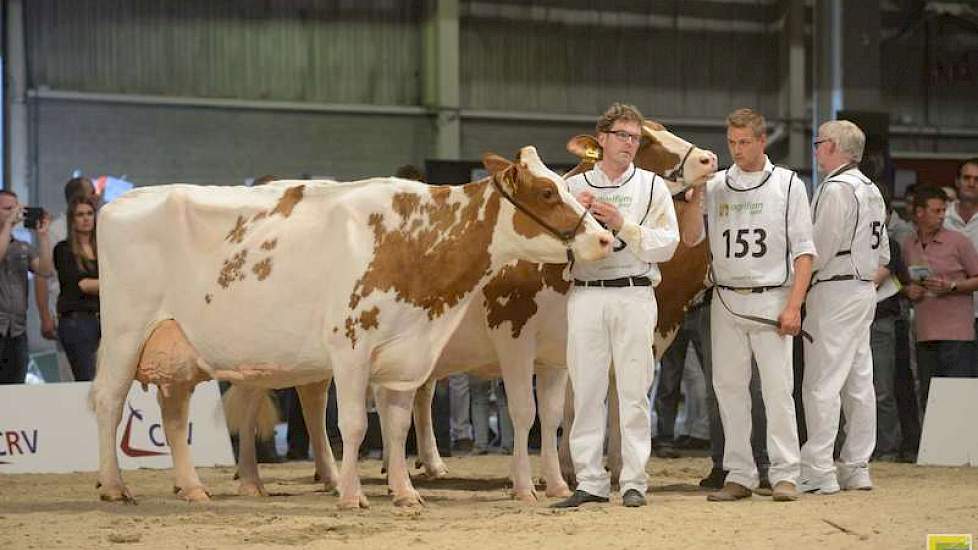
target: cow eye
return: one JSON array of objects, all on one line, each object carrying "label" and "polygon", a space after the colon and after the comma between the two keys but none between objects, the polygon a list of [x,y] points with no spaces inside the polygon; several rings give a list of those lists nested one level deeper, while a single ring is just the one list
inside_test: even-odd
[{"label": "cow eye", "polygon": [[554,192],[551,188],[546,188],[542,190],[541,195],[544,200],[549,201],[553,199],[554,197]]}]

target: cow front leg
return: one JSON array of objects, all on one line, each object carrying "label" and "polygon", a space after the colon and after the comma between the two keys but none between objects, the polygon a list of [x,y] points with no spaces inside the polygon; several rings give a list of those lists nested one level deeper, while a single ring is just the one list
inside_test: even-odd
[{"label": "cow front leg", "polygon": [[367,423],[365,402],[368,383],[368,368],[365,364],[352,361],[347,363],[337,361],[333,364],[346,366],[334,373],[337,391],[338,423],[343,442],[343,454],[340,470],[339,483],[337,488],[340,495],[338,506],[343,509],[369,508],[369,502],[363,493],[357,468],[358,450],[365,435]]},{"label": "cow front leg", "polygon": [[179,498],[192,502],[210,501],[210,494],[200,480],[193,465],[188,437],[189,406],[194,386],[190,384],[174,384],[158,388],[157,398],[161,408],[163,426],[172,457],[175,482],[175,491]]},{"label": "cow front leg", "polygon": [[296,387],[302,408],[303,415],[312,446],[316,471],[316,479],[323,482],[326,491],[330,492],[336,490],[339,475],[335,461],[325,430],[325,419],[330,377],[321,382]]},{"label": "cow front leg", "polygon": [[256,440],[257,422],[264,399],[270,399],[267,390],[256,388],[247,388],[235,385],[230,388],[225,395],[226,409],[231,414],[237,414],[241,416],[231,422],[238,427],[239,446],[238,451],[238,477],[239,481],[238,494],[244,496],[267,496],[268,494],[261,481],[257,464]]},{"label": "cow front leg", "polygon": [[511,477],[513,481],[514,497],[525,502],[537,502],[537,496],[532,478],[532,471],[528,451],[528,435],[536,414],[536,406],[533,394],[532,382],[535,351],[531,345],[497,347],[505,388],[509,412],[514,427],[513,455],[511,465]]},{"label": "cow front leg", "polygon": [[437,381],[432,377],[418,389],[414,399],[414,422],[419,460],[424,467],[426,476],[433,479],[443,478],[447,476],[448,471],[438,451],[433,425],[432,406]]},{"label": "cow front leg", "polygon": [[389,488],[393,496],[394,506],[415,506],[424,504],[419,494],[414,488],[410,479],[405,454],[405,446],[407,434],[410,428],[412,411],[415,395],[415,391],[395,391],[377,386],[375,394],[378,398],[378,406],[384,419],[384,440],[387,453],[387,472]]},{"label": "cow front leg", "polygon": [[557,431],[560,426],[568,375],[566,369],[538,368],[537,373],[536,384],[538,407],[541,426],[541,455],[540,459],[541,467],[546,486],[546,497],[566,497],[571,495],[571,491],[561,474],[557,445]]}]

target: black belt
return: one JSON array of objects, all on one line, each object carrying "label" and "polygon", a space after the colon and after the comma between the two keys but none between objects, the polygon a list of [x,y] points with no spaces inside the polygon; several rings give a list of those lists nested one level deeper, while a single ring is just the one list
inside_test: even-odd
[{"label": "black belt", "polygon": [[595,287],[607,287],[616,288],[636,286],[643,287],[652,285],[651,280],[647,277],[627,277],[605,280],[584,281],[575,279],[574,286]]},{"label": "black belt", "polygon": [[770,286],[746,287],[733,287],[721,285],[716,285],[721,288],[743,294],[759,294],[767,291],[782,288],[786,288],[780,285]]},{"label": "black belt", "polygon": [[59,318],[74,319],[99,319],[99,312],[83,311],[70,311],[70,312],[59,313]]},{"label": "black belt", "polygon": [[813,280],[811,284],[812,287],[820,283],[829,282],[844,281],[857,280],[857,277],[854,275],[837,275],[827,279]]}]

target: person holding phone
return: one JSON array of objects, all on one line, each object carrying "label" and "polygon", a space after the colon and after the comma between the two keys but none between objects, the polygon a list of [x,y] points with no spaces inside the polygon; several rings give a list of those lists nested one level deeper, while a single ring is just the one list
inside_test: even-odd
[{"label": "person holding phone", "polygon": [[33,249],[29,243],[13,238],[12,228],[23,220],[24,213],[16,194],[8,190],[0,190],[0,384],[15,384],[24,382],[28,360],[26,326],[28,302],[28,271],[45,278],[53,271],[53,266],[50,242],[48,234],[49,218],[42,212],[34,229],[37,241],[37,250]]},{"label": "person holding phone", "polygon": [[57,308],[59,320],[57,330],[59,340],[64,348],[76,381],[91,381],[95,375],[96,352],[101,338],[99,312],[99,288],[96,231],[96,210],[94,202],[88,197],[78,196],[70,201],[67,213],[67,238],[57,243],[54,249],[54,260],[61,292],[58,297]]}]

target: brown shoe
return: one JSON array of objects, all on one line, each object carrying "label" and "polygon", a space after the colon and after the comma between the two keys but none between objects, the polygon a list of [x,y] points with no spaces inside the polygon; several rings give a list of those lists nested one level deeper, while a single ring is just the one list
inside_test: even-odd
[{"label": "brown shoe", "polygon": [[798,493],[795,484],[789,481],[781,481],[776,483],[773,489],[772,497],[774,501],[783,502],[797,501],[798,497]]},{"label": "brown shoe", "polygon": [[751,489],[737,483],[727,481],[720,491],[710,493],[707,497],[707,501],[720,502],[730,502],[750,497],[752,493]]}]

